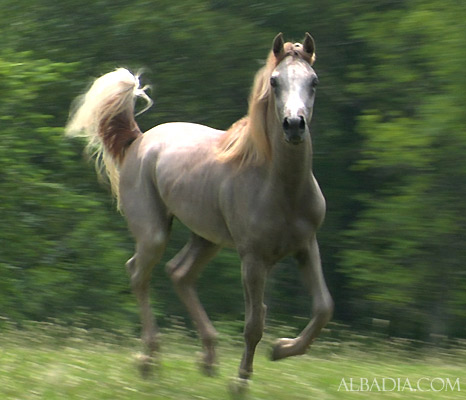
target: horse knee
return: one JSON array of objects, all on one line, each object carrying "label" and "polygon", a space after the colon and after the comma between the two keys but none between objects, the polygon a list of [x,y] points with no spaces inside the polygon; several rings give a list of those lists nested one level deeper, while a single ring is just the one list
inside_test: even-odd
[{"label": "horse knee", "polygon": [[262,338],[263,334],[263,324],[259,323],[249,323],[245,325],[244,336],[245,341],[248,345],[255,346],[259,343]]},{"label": "horse knee", "polygon": [[265,324],[265,320],[266,306],[262,305],[261,311],[257,313],[255,317],[250,318],[245,324],[244,335],[245,341],[250,344],[255,346],[259,343],[262,338]]}]

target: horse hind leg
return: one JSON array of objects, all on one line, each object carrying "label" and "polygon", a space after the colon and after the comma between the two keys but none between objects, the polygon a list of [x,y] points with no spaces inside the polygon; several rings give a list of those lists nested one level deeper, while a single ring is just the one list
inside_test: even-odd
[{"label": "horse hind leg", "polygon": [[130,276],[131,284],[132,289],[137,299],[140,309],[140,314],[142,326],[141,336],[145,349],[146,355],[150,358],[154,352],[159,349],[156,322],[151,311],[150,300],[150,283],[151,273],[154,266],[159,260],[163,253],[164,248],[164,244],[156,241],[144,240],[136,243],[136,251],[134,255],[126,264],[127,269]]},{"label": "horse hind leg", "polygon": [[177,293],[187,309],[198,330],[203,345],[204,351],[201,367],[204,373],[210,376],[214,374],[216,360],[215,345],[217,333],[205,311],[198,297],[195,287],[195,283],[202,270],[209,260],[213,258],[218,251],[220,247],[213,243],[206,240],[199,236],[192,234],[191,238],[185,246],[172,260],[167,263],[167,271],[173,283]]},{"label": "horse hind leg", "polygon": [[150,281],[153,268],[160,260],[164,252],[168,238],[171,225],[171,219],[165,212],[163,207],[157,207],[158,202],[146,202],[146,207],[142,203],[129,207],[123,207],[130,228],[136,240],[136,252],[125,264],[130,277],[131,286],[139,305],[142,328],[141,337],[144,348],[144,354],[139,359],[140,368],[143,376],[147,376],[150,372],[154,353],[159,350],[159,339],[157,325],[151,309],[150,300]]}]

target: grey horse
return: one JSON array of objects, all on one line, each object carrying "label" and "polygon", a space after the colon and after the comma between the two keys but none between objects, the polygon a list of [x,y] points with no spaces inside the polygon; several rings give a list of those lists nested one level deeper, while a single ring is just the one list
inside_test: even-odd
[{"label": "grey horse", "polygon": [[277,35],[265,64],[257,73],[249,100],[248,114],[225,131],[216,130],[202,125],[178,122],[159,125],[143,134],[135,121],[134,110],[136,97],[141,97],[151,102],[138,78],[125,69],[119,69],[100,77],[79,101],[66,129],[68,136],[86,136],[91,151],[95,153],[111,183],[112,188],[136,242],[135,253],[126,265],[131,278],[131,284],[140,306],[145,356],[141,358],[146,368],[158,346],[157,328],[150,306],[149,284],[153,267],[159,262],[165,249],[174,216],[192,232],[188,243],[167,265],[167,270],[180,297],[197,327],[203,346],[203,368],[209,374],[216,362],[215,347],[217,334],[197,296],[195,282],[205,265],[223,247],[235,248],[240,256],[245,303],[244,351],[239,369],[239,379],[251,379],[255,349],[263,334],[266,307],[263,302],[266,277],[272,266],[285,256],[292,255],[297,259],[304,281],[313,297],[313,318],[296,339],[283,338],[278,340],[272,351],[272,360],[304,354],[332,316],[333,302],[324,280],[316,235],[325,215],[325,201],[312,170],[312,143],[309,129],[318,79],[312,67],[315,60],[315,47],[313,39],[307,32],[303,43],[285,43],[282,34]]}]

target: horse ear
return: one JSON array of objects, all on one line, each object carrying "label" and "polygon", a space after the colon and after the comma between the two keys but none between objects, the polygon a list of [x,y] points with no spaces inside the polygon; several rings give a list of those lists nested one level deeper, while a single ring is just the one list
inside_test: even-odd
[{"label": "horse ear", "polygon": [[273,52],[276,58],[279,58],[282,54],[283,56],[284,48],[284,42],[283,35],[284,34],[280,33],[274,38],[273,45]]},{"label": "horse ear", "polygon": [[314,59],[315,57],[315,43],[313,37],[307,32],[306,31],[305,38],[303,43],[303,47],[306,52],[311,55],[311,59]]}]

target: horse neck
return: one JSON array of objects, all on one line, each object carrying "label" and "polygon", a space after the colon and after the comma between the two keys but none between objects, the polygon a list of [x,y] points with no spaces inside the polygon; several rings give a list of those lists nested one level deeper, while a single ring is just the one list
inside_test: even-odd
[{"label": "horse neck", "polygon": [[298,196],[309,183],[309,179],[312,168],[312,146],[310,134],[306,135],[305,141],[298,145],[292,145],[285,142],[282,127],[277,118],[274,111],[269,110],[267,118],[267,128],[272,152],[271,163],[269,171],[269,176],[272,187],[276,189],[281,186],[286,191],[287,195],[295,194]]}]

